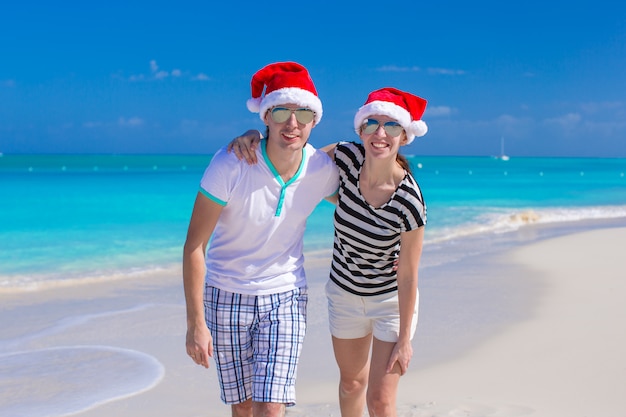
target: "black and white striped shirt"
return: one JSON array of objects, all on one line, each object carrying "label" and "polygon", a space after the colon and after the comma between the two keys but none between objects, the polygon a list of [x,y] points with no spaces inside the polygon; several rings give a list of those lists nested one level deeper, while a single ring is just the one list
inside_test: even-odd
[{"label": "black and white striped shirt", "polygon": [[335,230],[333,256],[330,279],[347,291],[360,296],[370,296],[388,293],[397,290],[396,273],[393,269],[394,262],[398,257],[400,249],[400,233],[413,230],[426,224],[426,208],[419,185],[408,171],[388,202],[380,207],[374,208],[365,201],[359,189],[359,175],[365,158],[363,145],[352,142],[345,142],[337,145],[335,152],[335,161],[339,169],[340,179],[339,198],[334,217]]}]

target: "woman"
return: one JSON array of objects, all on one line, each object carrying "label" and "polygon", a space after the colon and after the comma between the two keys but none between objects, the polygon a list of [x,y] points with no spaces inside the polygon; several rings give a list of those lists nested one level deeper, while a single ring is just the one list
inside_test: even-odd
[{"label": "woman", "polygon": [[[340,173],[340,186],[334,219],[335,231],[332,266],[326,289],[334,353],[340,372],[339,399],[342,417],[361,417],[366,403],[370,416],[395,416],[397,391],[400,377],[406,372],[413,353],[411,341],[417,325],[418,309],[418,268],[423,244],[426,209],[419,186],[411,174],[407,160],[399,154],[400,147],[411,143],[416,136],[423,136],[428,130],[421,118],[426,107],[426,100],[393,88],[384,88],[370,93],[365,103],[355,115],[354,125],[362,143],[347,142],[331,145],[324,149],[334,158]],[[230,143],[238,156],[247,154],[246,142],[254,135],[247,133],[247,140],[241,138]]]}]

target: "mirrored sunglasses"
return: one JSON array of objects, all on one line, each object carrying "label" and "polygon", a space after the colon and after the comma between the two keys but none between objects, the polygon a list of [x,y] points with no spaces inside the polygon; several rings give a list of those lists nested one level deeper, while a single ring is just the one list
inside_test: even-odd
[{"label": "mirrored sunglasses", "polygon": [[[403,131],[403,127],[399,123],[391,121],[387,121],[382,125],[385,131],[388,135],[392,137],[396,137],[400,135]],[[367,118],[362,127],[362,132],[366,134],[372,134],[376,132],[381,124],[378,120],[369,118]]]},{"label": "mirrored sunglasses", "polygon": [[294,113],[298,122],[303,124],[307,124],[314,120],[315,113],[313,110],[306,108],[291,109],[283,107],[274,107],[271,111],[271,116],[274,122],[279,123],[284,123],[290,118],[292,113]]}]

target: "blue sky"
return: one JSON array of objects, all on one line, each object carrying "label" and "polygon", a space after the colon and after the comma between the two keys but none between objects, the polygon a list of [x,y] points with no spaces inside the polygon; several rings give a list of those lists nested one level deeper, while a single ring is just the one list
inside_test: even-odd
[{"label": "blue sky", "polygon": [[0,19],[0,153],[211,153],[247,128],[263,129],[260,119],[246,109],[253,72],[270,62],[294,60],[308,67],[324,106],[324,118],[312,133],[311,143],[320,146],[332,141],[358,139],[352,130],[352,118],[370,91],[387,85],[425,97],[430,102],[423,118],[430,132],[406,148],[403,153],[433,155],[493,155],[499,153],[502,136],[510,156],[569,156],[626,157],[626,7],[623,2],[584,1],[556,2],[530,0],[525,2],[481,1],[359,1],[251,2],[125,1],[89,2],[79,1],[37,2],[26,0],[3,6]]}]

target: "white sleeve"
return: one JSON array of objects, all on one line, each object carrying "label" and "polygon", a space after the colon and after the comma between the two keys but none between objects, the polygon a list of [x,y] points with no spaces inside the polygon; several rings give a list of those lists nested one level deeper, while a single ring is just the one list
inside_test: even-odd
[{"label": "white sleeve", "polygon": [[201,192],[219,204],[226,205],[230,198],[232,190],[240,177],[242,164],[233,153],[228,153],[225,148],[221,148],[214,155],[201,180],[200,186]]}]

